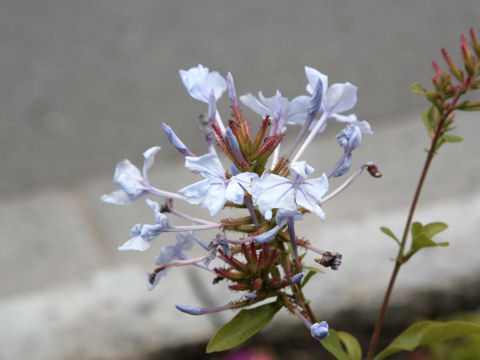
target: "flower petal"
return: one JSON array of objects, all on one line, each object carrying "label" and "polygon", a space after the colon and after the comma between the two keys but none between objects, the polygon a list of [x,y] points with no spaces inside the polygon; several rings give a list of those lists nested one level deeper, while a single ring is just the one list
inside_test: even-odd
[{"label": "flower petal", "polygon": [[210,188],[207,195],[203,201],[202,207],[207,208],[209,211],[211,216],[216,216],[223,208],[226,202],[225,193],[225,184],[211,184]]},{"label": "flower petal", "polygon": [[264,116],[270,114],[271,110],[263,104],[254,96],[250,93],[240,96],[240,98],[241,102],[252,110],[256,113],[262,116]]},{"label": "flower petal", "polygon": [[127,241],[117,249],[120,251],[133,251],[131,250],[140,251],[145,251],[149,249],[151,245],[151,242],[146,240],[141,236],[135,236]]},{"label": "flower petal", "polygon": [[199,157],[191,157],[189,156],[185,157],[185,167],[194,173],[201,173],[204,177],[211,178],[220,178],[225,180],[225,171],[220,161],[216,155],[211,153],[209,153]]},{"label": "flower petal", "polygon": [[144,184],[145,180],[140,172],[129,160],[125,159],[117,164],[114,175],[114,184],[122,189],[127,195],[132,202],[142,196],[148,190]]},{"label": "flower petal", "polygon": [[100,197],[101,201],[112,204],[119,205],[126,205],[132,203],[132,201],[128,195],[125,191],[120,189],[108,194],[105,194]]},{"label": "flower petal", "polygon": [[207,194],[209,190],[210,186],[210,180],[205,179],[190,185],[183,188],[178,191],[181,195],[185,197],[186,201],[192,204],[197,204],[201,202]]},{"label": "flower petal", "polygon": [[147,178],[147,173],[148,169],[150,169],[153,164],[155,154],[161,149],[159,146],[155,146],[146,150],[143,154],[144,159],[143,172],[143,176],[146,180]]},{"label": "flower petal", "polygon": [[281,228],[281,226],[278,226],[278,225],[273,228],[272,229],[253,238],[254,241],[260,243],[265,243],[270,241],[274,238]]},{"label": "flower petal", "polygon": [[343,84],[338,83],[333,85],[328,89],[327,94],[325,105],[325,111],[328,111],[329,114],[341,113],[349,110],[355,106],[357,100],[356,95],[357,87],[352,84],[348,82]]},{"label": "flower petal", "polygon": [[300,162],[296,162],[289,165],[290,170],[303,179],[309,176],[314,170],[314,168],[307,164],[306,161],[298,161]]}]

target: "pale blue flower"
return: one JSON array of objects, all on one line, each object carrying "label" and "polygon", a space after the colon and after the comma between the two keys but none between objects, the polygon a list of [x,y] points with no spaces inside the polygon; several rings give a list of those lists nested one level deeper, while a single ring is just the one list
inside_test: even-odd
[{"label": "pale blue flower", "polygon": [[160,252],[156,255],[155,260],[156,265],[163,265],[170,262],[174,259],[184,260],[188,258],[183,252],[185,250],[190,250],[193,246],[195,242],[193,232],[184,232],[177,234],[176,238],[177,240],[175,245],[171,245],[163,247]]},{"label": "pale blue flower", "polygon": [[260,243],[264,243],[273,240],[276,235],[280,230],[282,228],[287,225],[288,220],[291,218],[294,220],[302,220],[302,214],[297,210],[291,210],[280,208],[277,212],[275,217],[275,221],[277,225],[270,230],[257,236],[253,238],[253,240]]},{"label": "pale blue flower", "polygon": [[303,95],[295,97],[291,102],[286,97],[282,97],[278,89],[276,95],[269,98],[265,98],[262,92],[258,92],[258,99],[250,93],[240,96],[241,101],[255,112],[264,117],[268,115],[272,120],[278,119],[278,129],[283,131],[286,125],[300,124],[307,118],[309,104],[311,97]]},{"label": "pale blue flower", "polygon": [[[183,253],[183,250],[189,250],[193,247],[194,243],[194,237],[193,232],[184,232],[177,234],[177,241],[175,245],[171,245],[163,247],[160,252],[156,255],[155,259],[155,263],[160,266],[168,263],[175,259],[184,260],[189,258]],[[152,284],[151,280],[153,273],[146,273],[147,281],[147,287],[150,291],[154,289],[162,277],[166,276],[170,268],[166,268],[156,273]]]},{"label": "pale blue flower", "polygon": [[323,322],[311,324],[310,332],[311,330],[311,336],[315,339],[319,341],[326,339],[329,335],[329,327],[327,322],[325,321],[321,321]]},{"label": "pale blue flower", "polygon": [[360,121],[353,121],[344,129],[336,136],[337,140],[340,146],[344,147],[344,153],[342,157],[332,170],[330,171],[329,176],[338,177],[343,175],[350,169],[351,163],[352,151],[360,147],[362,139],[362,133],[372,133],[368,122],[364,121],[358,122]]},{"label": "pale blue flower", "polygon": [[325,215],[319,204],[322,197],[328,190],[328,180],[326,175],[324,174],[319,178],[304,180],[315,170],[304,161],[292,163],[289,167],[295,177],[293,181],[283,177],[273,174],[264,174],[259,180],[254,183],[252,190],[252,197],[254,205],[258,205],[260,211],[268,221],[272,216],[272,209],[297,210],[297,207],[302,207],[309,211],[313,212],[324,221]]},{"label": "pale blue flower", "polygon": [[160,150],[160,146],[155,146],[148,149],[143,153],[144,161],[142,174],[129,160],[125,159],[117,164],[114,175],[114,185],[121,188],[120,189],[109,194],[105,194],[101,196],[101,200],[107,203],[119,205],[126,205],[136,200],[146,194],[155,192],[154,191],[153,187],[148,183],[147,172],[153,164],[154,160],[154,155]]},{"label": "pale blue flower", "polygon": [[227,180],[224,169],[220,161],[216,155],[210,153],[199,157],[186,157],[185,165],[192,173],[200,173],[205,179],[183,188],[178,192],[189,202],[193,204],[203,203],[203,207],[208,209],[212,216],[216,216],[224,206],[227,200],[237,204],[242,204],[244,197],[244,191],[251,192],[251,187],[252,181],[258,178],[258,174],[246,172],[233,176]]},{"label": "pale blue flower", "polygon": [[190,96],[200,101],[207,103],[209,102],[209,96],[212,90],[217,101],[225,91],[227,86],[226,81],[217,71],[209,72],[209,69],[199,64],[199,65],[188,70],[179,70],[181,79]]},{"label": "pale blue flower", "polygon": [[328,76],[311,67],[305,66],[305,72],[309,83],[306,87],[306,90],[312,95],[319,79],[322,82],[323,86],[322,104],[320,110],[327,114],[326,118],[332,117],[344,122],[350,122],[351,118],[340,113],[350,110],[355,106],[357,100],[356,93],[358,88],[349,82],[343,83],[336,83],[329,87],[328,86]]},{"label": "pale blue flower", "polygon": [[118,248],[119,251],[129,251],[133,250],[140,251],[145,251],[149,249],[153,240],[159,235],[170,227],[168,219],[165,215],[161,213],[158,203],[150,200],[146,199],[147,204],[151,207],[154,213],[157,224],[153,225],[145,224],[136,224],[130,231],[130,239]]}]

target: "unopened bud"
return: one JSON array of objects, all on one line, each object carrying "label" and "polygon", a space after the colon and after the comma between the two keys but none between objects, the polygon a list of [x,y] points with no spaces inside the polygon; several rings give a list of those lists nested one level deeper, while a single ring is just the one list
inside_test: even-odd
[{"label": "unopened bud", "polygon": [[380,172],[375,164],[368,164],[367,167],[367,169],[371,176],[378,178],[382,177],[382,173]]}]

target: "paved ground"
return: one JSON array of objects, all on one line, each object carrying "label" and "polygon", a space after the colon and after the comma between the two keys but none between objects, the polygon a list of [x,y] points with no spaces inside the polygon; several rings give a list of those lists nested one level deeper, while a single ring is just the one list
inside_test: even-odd
[{"label": "paved ground", "polygon": [[[357,166],[364,160],[375,160],[385,175],[381,181],[364,176],[343,196],[326,207],[328,221],[322,225],[307,219],[304,232],[322,247],[341,250],[346,260],[341,270],[318,280],[312,295],[322,309],[338,309],[356,302],[372,303],[388,277],[395,248],[377,229],[383,224],[399,230],[420,168],[422,147],[426,145],[416,110],[423,107],[422,99],[410,94],[407,87],[414,81],[428,82],[430,59],[439,59],[439,49],[445,45],[453,55],[458,50],[458,35],[478,23],[479,2],[463,1],[461,7],[445,1],[348,1],[325,1],[277,2],[268,0],[260,2],[96,1],[5,1],[0,4],[1,93],[0,146],[2,173],[0,180],[0,271],[3,276],[0,289],[0,336],[7,345],[0,348],[1,359],[133,358],[171,343],[205,339],[218,325],[223,315],[206,319],[189,318],[173,310],[173,303],[216,304],[227,301],[223,287],[207,292],[209,278],[195,272],[173,270],[154,293],[145,291],[144,273],[152,267],[153,254],[119,254],[114,249],[127,238],[129,228],[137,221],[149,221],[152,215],[143,203],[121,208],[99,203],[98,196],[112,189],[111,178],[116,162],[126,157],[139,164],[141,151],[154,144],[163,145],[151,177],[173,191],[188,183],[179,155],[169,149],[159,124],[167,121],[198,153],[203,146],[194,122],[197,114],[205,110],[202,104],[186,97],[176,70],[201,63],[222,72],[233,72],[239,93],[261,90],[270,95],[278,86],[289,98],[304,91],[303,65],[308,64],[328,73],[333,82],[349,81],[359,86],[359,102],[355,113],[371,122],[376,135],[366,138],[354,161]],[[446,220],[452,227],[443,237],[453,243],[450,249],[432,249],[418,256],[400,278],[399,289],[405,292],[420,286],[446,287],[464,277],[478,275],[479,166],[474,154],[478,152],[478,114],[465,114],[460,118],[458,131],[466,141],[443,149],[427,183],[418,218],[423,221]],[[333,126],[328,139],[306,155],[316,169],[323,169],[338,150]]]}]

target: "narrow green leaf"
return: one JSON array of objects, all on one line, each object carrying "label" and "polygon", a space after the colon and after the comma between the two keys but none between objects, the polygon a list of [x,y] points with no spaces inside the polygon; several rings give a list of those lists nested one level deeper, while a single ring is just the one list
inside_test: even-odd
[{"label": "narrow green leaf", "polygon": [[206,349],[207,353],[222,351],[230,349],[242,343],[269,324],[277,312],[281,309],[282,305],[277,301],[250,309],[242,310],[227,323],[222,326],[215,334],[209,342]]},{"label": "narrow green leaf", "polygon": [[306,266],[303,267],[308,270],[310,270],[304,278],[300,286],[302,289],[314,275],[318,273],[323,273],[325,272],[321,270],[314,267]]},{"label": "narrow green leaf", "polygon": [[455,143],[462,142],[463,140],[463,138],[459,136],[453,135],[445,134],[444,133],[443,138],[445,141],[446,142]]},{"label": "narrow green leaf", "polygon": [[425,92],[421,84],[419,83],[415,83],[411,85],[410,88],[413,93],[418,94],[425,95]]},{"label": "narrow green leaf", "polygon": [[362,354],[362,352],[361,347],[357,339],[349,333],[340,331],[338,335],[341,341],[345,346],[348,357],[349,360],[361,360]]},{"label": "narrow green leaf", "polygon": [[373,360],[380,360],[384,359],[388,356],[401,351],[412,351],[418,347],[459,337],[476,334],[480,334],[480,325],[474,323],[462,321],[451,321],[446,323],[431,321],[421,321],[423,322],[418,322],[408,328],[393,340],[391,344],[376,356]]},{"label": "narrow green leaf", "polygon": [[329,335],[326,339],[321,341],[322,346],[329,352],[338,360],[349,360],[349,356],[345,351],[342,346],[339,335],[338,334],[335,330],[331,329],[329,331]]},{"label": "narrow green leaf", "polygon": [[391,237],[400,247],[400,241],[398,239],[390,229],[386,227],[380,227],[380,230],[388,236]]}]

